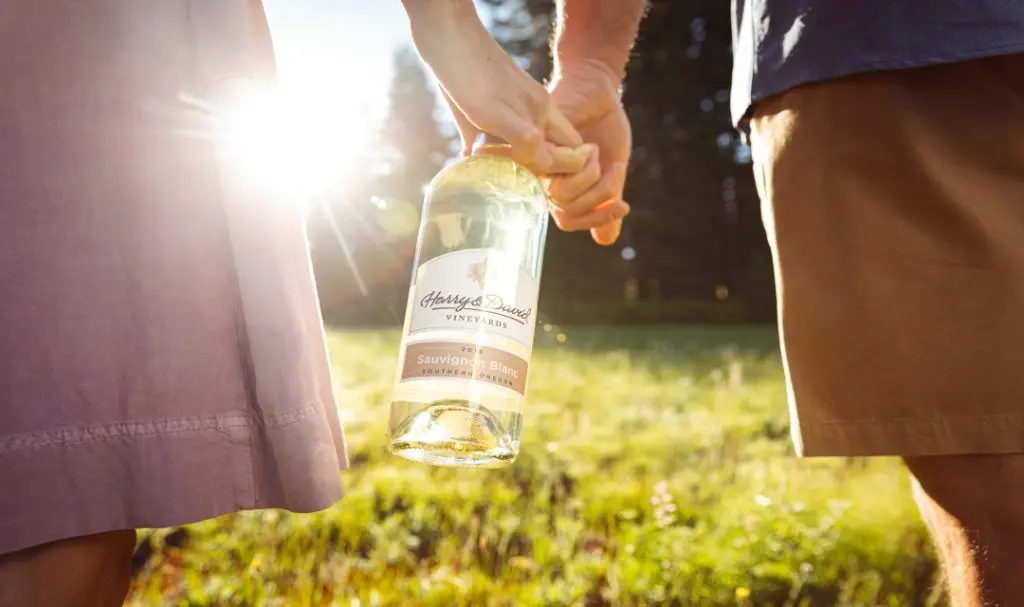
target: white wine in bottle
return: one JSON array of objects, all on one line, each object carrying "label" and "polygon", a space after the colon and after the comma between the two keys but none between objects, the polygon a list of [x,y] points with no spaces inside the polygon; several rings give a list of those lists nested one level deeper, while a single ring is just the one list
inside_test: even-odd
[{"label": "white wine in bottle", "polygon": [[441,466],[498,467],[513,463],[519,451],[523,407],[534,336],[538,295],[549,212],[546,191],[536,176],[510,158],[510,146],[488,135],[478,139],[473,154],[448,166],[432,180],[425,197],[390,415],[387,443],[391,452],[407,459]]}]

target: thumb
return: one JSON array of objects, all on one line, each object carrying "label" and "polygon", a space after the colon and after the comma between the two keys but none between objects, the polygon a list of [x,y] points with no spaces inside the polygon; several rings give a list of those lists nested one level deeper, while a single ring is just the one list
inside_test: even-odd
[{"label": "thumb", "polygon": [[461,143],[461,156],[467,156],[471,154],[474,143],[480,131],[467,119],[461,113],[457,113],[455,120]]},{"label": "thumb", "polygon": [[473,143],[480,131],[465,115],[461,110],[454,102],[443,86],[439,86],[443,94],[443,97],[451,113],[461,140],[462,147],[460,155],[465,156],[471,153]]},{"label": "thumb", "polygon": [[617,241],[621,233],[622,223],[623,220],[621,218],[608,223],[591,229],[591,235],[593,240],[598,244],[602,246],[611,246]]},{"label": "thumb", "polygon": [[[622,225],[622,217],[606,224],[591,229],[591,235],[593,240],[598,244],[602,246],[609,246],[614,244],[618,239],[621,233]],[[608,170],[616,175],[614,190],[616,193],[614,200],[623,200],[627,165],[621,162],[616,162],[610,166]]]},{"label": "thumb", "polygon": [[556,145],[573,148],[578,147],[584,143],[583,139],[579,133],[568,119],[552,104],[549,109],[546,126],[546,136]]},{"label": "thumb", "polygon": [[545,174],[549,170],[553,161],[549,152],[542,147],[543,138],[540,130],[533,124],[521,116],[510,111],[502,115],[503,120],[490,131],[492,134],[505,140],[512,147],[512,158],[517,162]]}]

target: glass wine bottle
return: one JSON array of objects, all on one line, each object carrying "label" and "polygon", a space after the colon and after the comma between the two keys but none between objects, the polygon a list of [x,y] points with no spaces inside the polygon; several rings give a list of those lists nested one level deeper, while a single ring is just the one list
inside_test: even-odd
[{"label": "glass wine bottle", "polygon": [[387,445],[392,453],[407,459],[441,466],[498,467],[513,463],[519,451],[523,409],[536,322],[538,294],[548,222],[548,197],[537,176],[511,159],[509,145],[486,135],[478,139],[472,154],[443,169],[432,181],[425,196],[390,414]]}]

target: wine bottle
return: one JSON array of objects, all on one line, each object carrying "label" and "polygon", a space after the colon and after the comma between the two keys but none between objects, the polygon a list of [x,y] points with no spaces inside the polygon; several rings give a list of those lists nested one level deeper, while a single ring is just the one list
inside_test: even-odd
[{"label": "wine bottle", "polygon": [[548,222],[548,197],[538,177],[512,159],[509,145],[486,134],[475,143],[473,153],[449,165],[433,179],[425,195],[390,414],[388,445],[391,452],[406,459],[440,466],[499,467],[511,464],[518,455],[523,419],[522,415],[536,323],[538,294]]}]

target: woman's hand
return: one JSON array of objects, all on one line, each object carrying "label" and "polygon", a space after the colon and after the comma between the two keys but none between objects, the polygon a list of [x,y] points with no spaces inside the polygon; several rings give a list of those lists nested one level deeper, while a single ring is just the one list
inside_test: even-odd
[{"label": "woman's hand", "polygon": [[621,203],[608,205],[606,197],[594,196],[593,188],[600,184],[602,176],[597,146],[584,143],[582,137],[557,107],[546,89],[519,66],[492,37],[480,21],[472,0],[403,0],[411,25],[414,42],[420,55],[437,77],[445,99],[453,113],[463,144],[463,154],[468,154],[479,132],[484,131],[507,141],[512,146],[512,157],[544,180],[555,206],[553,212],[559,226],[565,230],[586,230],[613,223],[628,212],[628,205]]},{"label": "woman's hand", "polygon": [[505,140],[511,145],[514,159],[542,176],[578,173],[588,159],[581,150],[573,150],[584,143],[580,135],[557,109],[542,85],[521,69],[491,36],[479,19],[472,0],[403,0],[410,22],[414,42],[421,57],[433,71],[454,114],[463,144],[465,154],[481,130]]}]

